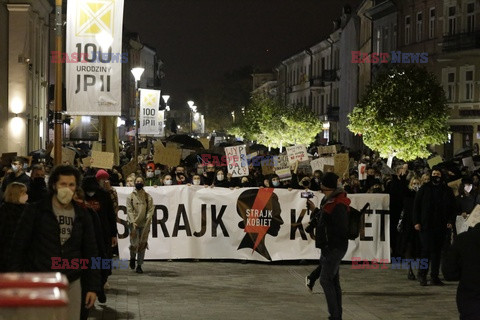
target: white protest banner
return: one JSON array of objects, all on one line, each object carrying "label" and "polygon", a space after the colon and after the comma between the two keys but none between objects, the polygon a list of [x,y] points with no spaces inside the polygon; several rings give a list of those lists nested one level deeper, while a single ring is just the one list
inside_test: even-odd
[{"label": "white protest banner", "polygon": [[[158,110],[160,101],[160,90],[142,89],[140,91],[140,95],[139,134],[149,136],[159,136]],[[162,122],[162,128],[163,126],[163,120]]]},{"label": "white protest banner", "polygon": [[464,232],[468,231],[468,229],[467,218],[463,218],[461,215],[456,217],[456,225],[455,223],[457,235]]},{"label": "white protest banner", "polygon": [[316,170],[321,170],[323,173],[324,169],[324,166],[327,165],[334,166],[334,158],[332,157],[323,157],[313,160],[312,160],[310,164],[313,172]]},{"label": "white protest banner", "polygon": [[480,206],[478,203],[469,215],[465,223],[467,224],[467,226],[472,228],[475,227],[476,224],[480,222]]},{"label": "white protest banner", "polygon": [[163,110],[157,112],[158,133],[155,137],[164,137],[165,135],[165,111]]},{"label": "white protest banner", "polygon": [[296,146],[286,147],[287,154],[289,163],[291,164],[296,162],[297,161],[299,162],[304,161],[308,161],[308,157],[306,147],[303,145],[294,145]]},{"label": "white protest banner", "polygon": [[[243,188],[239,189],[219,188],[209,188],[182,185],[163,187],[145,187],[146,191],[152,196],[155,207],[148,243],[150,248],[146,252],[146,259],[234,259],[268,261],[311,259],[318,259],[320,252],[315,247],[315,242],[304,230],[310,218],[306,213],[305,200],[300,197],[301,190]],[[360,235],[357,239],[349,241],[348,250],[343,260],[350,261],[354,258],[370,259],[390,259],[389,211],[389,194],[353,194],[349,196],[355,209],[360,209],[368,202],[371,208],[364,217]],[[127,198],[134,188],[120,187],[116,189],[119,200],[118,224],[120,258],[129,258],[129,244],[126,209]],[[313,203],[318,206],[323,195],[314,191]],[[253,209],[254,203],[262,203],[261,207]]]},{"label": "white protest banner", "polygon": [[227,164],[228,173],[232,173],[232,177],[240,177],[249,175],[249,171],[246,150],[246,145],[238,145],[240,146],[225,147],[226,160]]},{"label": "white protest banner", "polygon": [[[62,61],[52,61],[55,63],[66,62],[66,98],[67,114],[75,115],[121,116],[121,102],[122,64],[128,61],[128,53],[122,53],[122,32],[124,0],[69,0],[67,8],[66,52],[62,56]],[[55,53],[51,58],[58,60]]]},{"label": "white protest banner", "polygon": [[358,166],[358,177],[359,181],[366,180],[367,176],[366,168],[366,164],[362,163],[361,162]]}]

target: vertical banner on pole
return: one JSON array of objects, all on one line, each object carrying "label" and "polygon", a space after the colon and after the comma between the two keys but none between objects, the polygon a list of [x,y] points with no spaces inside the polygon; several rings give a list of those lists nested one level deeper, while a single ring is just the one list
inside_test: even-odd
[{"label": "vertical banner on pole", "polygon": [[157,112],[157,116],[158,130],[157,134],[155,134],[155,137],[164,137],[164,129],[165,115],[165,111],[163,110]]},{"label": "vertical banner on pole", "polygon": [[128,55],[122,53],[122,32],[124,0],[69,0],[67,10],[67,27],[66,52],[61,59],[65,59],[66,69],[66,79],[67,113],[71,115],[121,116],[121,87],[122,63],[128,62]]},{"label": "vertical banner on pole", "polygon": [[139,131],[139,135],[144,135],[159,136],[159,114],[160,90],[140,89],[140,108]]}]

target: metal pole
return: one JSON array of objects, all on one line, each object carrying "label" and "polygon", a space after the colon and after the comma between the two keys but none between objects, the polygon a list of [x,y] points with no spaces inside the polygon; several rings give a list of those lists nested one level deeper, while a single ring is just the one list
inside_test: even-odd
[{"label": "metal pole", "polygon": [[135,107],[136,111],[135,130],[135,159],[134,159],[137,166],[138,166],[138,144],[139,118],[139,98],[138,81],[135,81]]},{"label": "metal pole", "polygon": [[190,133],[194,132],[193,131],[193,127],[192,114],[192,110],[190,110]]},{"label": "metal pole", "polygon": [[62,0],[56,0],[55,17],[56,34],[55,41],[57,56],[57,62],[55,66],[55,71],[56,77],[54,91],[55,98],[54,121],[54,164],[59,166],[62,162],[62,93],[62,65],[61,61],[62,56],[61,54],[63,43],[62,44],[63,30],[62,7]]}]

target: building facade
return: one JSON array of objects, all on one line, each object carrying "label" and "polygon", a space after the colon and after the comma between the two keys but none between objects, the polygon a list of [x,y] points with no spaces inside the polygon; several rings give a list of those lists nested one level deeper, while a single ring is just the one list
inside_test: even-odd
[{"label": "building facade", "polygon": [[4,139],[4,143],[0,144],[0,153],[9,152],[15,152],[19,155],[26,155],[30,152],[45,147],[48,127],[47,111],[48,107],[49,35],[49,15],[52,9],[47,0],[0,0],[0,57],[0,134]]}]

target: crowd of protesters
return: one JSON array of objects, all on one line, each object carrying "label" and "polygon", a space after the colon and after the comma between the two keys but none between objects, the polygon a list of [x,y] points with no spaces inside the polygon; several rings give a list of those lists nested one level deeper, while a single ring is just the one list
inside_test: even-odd
[{"label": "crowd of protesters", "polygon": [[[262,167],[250,164],[248,176],[234,177],[226,171],[226,167],[200,161],[194,164],[182,163],[172,168],[154,162],[151,156],[140,160],[135,172],[124,176],[121,167],[114,167],[110,170],[96,169],[79,164],[77,168],[67,163],[54,169],[39,163],[29,167],[23,158],[17,157],[1,173],[2,203],[0,209],[0,259],[0,272],[11,271],[51,271],[51,257],[57,256],[69,259],[87,257],[112,258],[117,252],[117,221],[118,199],[114,186],[125,186],[134,188],[127,200],[127,213],[130,237],[130,268],[143,274],[142,266],[154,207],[152,197],[143,188],[178,185],[199,185],[209,188],[241,188],[245,187],[322,190],[321,182],[328,173],[296,165],[292,168],[290,178],[283,180],[276,173],[263,174]],[[385,193],[390,195],[390,232],[392,257],[425,258],[429,260],[429,270],[421,269],[416,276],[410,266],[407,277],[412,280],[418,279],[421,286],[427,285],[427,273],[430,269],[430,284],[443,285],[439,277],[440,264],[444,246],[449,246],[455,233],[455,220],[458,215],[466,217],[480,201],[479,183],[480,175],[458,165],[440,166],[430,169],[425,160],[408,163],[395,162],[392,170],[383,160],[371,154],[358,156],[350,165],[349,171],[339,178],[337,187],[348,193]],[[81,310],[81,319],[88,318],[88,310],[98,297],[99,302],[106,302],[105,289],[109,288],[107,279],[112,270],[90,270],[87,275],[77,270],[70,270],[66,273],[71,284],[70,289],[76,302],[73,306]],[[461,182],[451,189],[447,184],[453,181]],[[74,219],[81,221],[73,225]],[[334,182],[330,181],[335,191]]]}]

